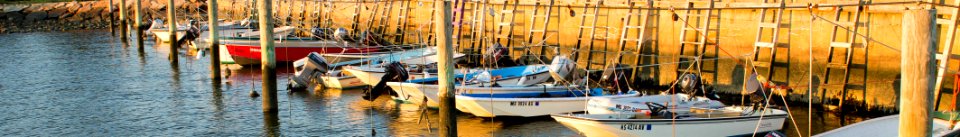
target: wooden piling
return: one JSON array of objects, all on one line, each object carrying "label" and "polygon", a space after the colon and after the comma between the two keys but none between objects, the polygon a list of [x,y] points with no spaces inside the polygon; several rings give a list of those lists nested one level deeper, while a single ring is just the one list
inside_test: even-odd
[{"label": "wooden piling", "polygon": [[120,28],[120,36],[122,41],[126,42],[128,39],[128,28],[126,18],[127,14],[126,10],[126,0],[120,0],[119,9],[120,14],[119,18]]},{"label": "wooden piling", "polygon": [[135,6],[134,10],[135,14],[135,18],[134,21],[135,25],[133,25],[136,32],[136,40],[138,51],[142,51],[143,49],[143,34],[144,32],[140,27],[142,24],[141,4],[141,0],[135,0]]},{"label": "wooden piling", "polygon": [[114,4],[113,0],[109,0],[108,9],[109,13],[108,15],[109,17],[108,22],[110,29],[111,35],[115,36],[116,35],[115,30],[115,20],[113,11],[114,9],[113,3]]},{"label": "wooden piling", "polygon": [[218,27],[218,6],[216,0],[208,0],[207,10],[209,19],[208,20],[209,25],[208,25],[210,37],[209,43],[211,51],[210,54],[210,67],[212,82],[215,83],[220,83],[221,79],[220,72],[219,48]]},{"label": "wooden piling", "polygon": [[178,50],[177,50],[179,45],[175,45],[177,39],[176,32],[177,27],[176,26],[176,16],[175,11],[176,9],[174,0],[168,0],[167,10],[168,14],[167,22],[170,35],[169,36],[171,41],[170,44],[170,48],[169,59],[170,59],[172,63],[174,63],[178,62]]},{"label": "wooden piling", "polygon": [[273,26],[272,10],[271,1],[267,0],[258,0],[258,10],[260,26],[261,57],[262,85],[263,95],[262,106],[264,112],[277,112],[276,87],[275,57],[274,53]]},{"label": "wooden piling", "polygon": [[435,34],[443,34],[441,35],[437,35],[436,43],[437,43],[439,59],[438,65],[439,69],[438,77],[440,80],[439,84],[440,112],[440,136],[445,137],[457,137],[454,93],[454,83],[453,78],[454,74],[452,56],[453,49],[451,36],[452,29],[451,17],[448,15],[451,14],[451,1],[439,0],[435,3],[434,1],[435,9],[442,9],[442,12],[435,12],[434,28]]},{"label": "wooden piling", "polygon": [[936,10],[924,9],[915,9],[903,11],[902,28],[901,61],[901,75],[900,104],[899,136],[931,136],[932,113],[932,98],[935,69],[935,64],[934,55],[937,43],[937,31],[935,26]]}]

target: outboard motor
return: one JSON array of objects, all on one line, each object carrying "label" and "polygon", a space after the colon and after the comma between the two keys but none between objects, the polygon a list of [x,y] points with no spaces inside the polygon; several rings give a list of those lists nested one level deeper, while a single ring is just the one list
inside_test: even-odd
[{"label": "outboard motor", "polygon": [[295,68],[295,73],[290,86],[294,89],[299,89],[306,88],[308,84],[320,84],[312,82],[322,82],[319,76],[325,75],[331,68],[329,63],[319,54],[315,52],[311,52],[308,56],[298,60],[293,63]]},{"label": "outboard motor", "polygon": [[392,62],[385,66],[385,74],[381,81],[372,88],[368,90],[364,91],[363,99],[370,101],[374,100],[378,96],[383,94],[386,91],[391,89],[387,88],[386,82],[401,82],[406,81],[409,77],[409,75],[403,64],[396,62]]},{"label": "outboard motor", "polygon": [[482,62],[481,60],[482,65],[489,66],[494,66],[504,67],[515,66],[518,64],[512,60],[511,59],[507,53],[509,50],[498,43],[495,43],[495,44],[487,49],[482,56]]},{"label": "outboard motor", "polygon": [[687,93],[691,95],[695,94],[697,90],[699,90],[702,85],[700,82],[700,78],[698,75],[694,74],[687,74],[680,78],[679,84],[678,82],[680,88],[682,92]]},{"label": "outboard motor", "polygon": [[628,92],[632,90],[629,86],[626,75],[627,77],[631,73],[622,69],[627,66],[620,64],[616,64],[614,65],[608,65],[608,67],[604,69],[603,73],[601,74],[600,81],[604,87],[610,89],[614,89],[620,93]]},{"label": "outboard motor", "polygon": [[335,30],[333,34],[333,38],[336,40],[347,41],[349,41],[353,39],[349,39],[347,30],[344,28],[339,28]]},{"label": "outboard motor", "polygon": [[180,39],[176,41],[175,46],[179,46],[189,41],[192,41],[198,38],[200,34],[201,30],[199,26],[199,22],[195,20],[190,20],[189,22],[189,26],[185,33],[185,35]]},{"label": "outboard motor", "polygon": [[554,58],[549,66],[548,71],[553,79],[556,81],[569,81],[570,74],[576,69],[576,63],[571,60],[566,56],[556,56]]}]

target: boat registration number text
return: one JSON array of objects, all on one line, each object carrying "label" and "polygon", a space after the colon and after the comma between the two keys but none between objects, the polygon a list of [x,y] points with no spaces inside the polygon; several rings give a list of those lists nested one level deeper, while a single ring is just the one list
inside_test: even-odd
[{"label": "boat registration number text", "polygon": [[511,106],[539,106],[539,101],[512,101],[508,104]]},{"label": "boat registration number text", "polygon": [[652,125],[650,124],[621,124],[621,130],[652,130]]}]

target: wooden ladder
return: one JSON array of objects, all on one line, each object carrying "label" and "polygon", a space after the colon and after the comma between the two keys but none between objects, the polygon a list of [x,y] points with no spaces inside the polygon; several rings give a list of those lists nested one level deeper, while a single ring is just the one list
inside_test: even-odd
[{"label": "wooden ladder", "polygon": [[461,46],[464,42],[465,37],[468,38],[472,36],[469,34],[464,34],[465,29],[470,30],[468,29],[474,26],[469,22],[464,22],[464,17],[465,19],[466,14],[474,12],[472,6],[467,6],[467,0],[455,0],[453,6],[453,10],[452,23],[455,29],[454,30],[452,38],[454,43],[453,44],[457,52],[464,52],[465,46]]},{"label": "wooden ladder", "polygon": [[330,18],[329,13],[330,15],[331,11],[329,7],[330,2],[328,1],[317,2],[321,5],[315,7],[316,23],[317,21],[316,27],[321,28],[327,28],[331,27],[332,21]]},{"label": "wooden ladder", "polygon": [[411,1],[401,1],[400,4],[399,9],[396,16],[397,17],[396,24],[395,22],[396,27],[392,34],[384,35],[393,38],[395,43],[399,44],[403,44],[405,40],[404,38],[406,33],[407,20],[409,20],[410,4]]},{"label": "wooden ladder", "polygon": [[[861,0],[852,15],[848,15],[846,21],[841,20],[843,8],[838,8],[835,13],[834,21],[840,25],[833,25],[833,31],[831,37],[831,42],[829,46],[827,63],[821,88],[821,104],[825,103],[825,96],[828,89],[840,90],[840,101],[838,105],[842,109],[843,104],[849,89],[856,89],[865,90],[867,71],[866,63],[867,51],[867,39],[860,39],[860,43],[857,43],[859,30],[862,27],[866,28],[866,24],[860,21],[865,2]],[[862,69],[864,73],[863,76],[863,85],[854,85],[849,82],[851,69]],[[853,60],[855,48],[864,52],[863,60],[863,64],[853,64]],[[832,71],[842,71],[840,80],[831,79]],[[844,56],[838,57],[833,54],[838,50],[843,50],[847,53]],[[840,29],[841,26],[851,29],[849,31],[845,29]],[[847,32],[842,34],[838,32]]]},{"label": "wooden ladder", "polygon": [[[653,33],[656,33],[656,26],[658,15],[658,10],[642,10],[640,5],[636,2],[628,1],[628,10],[622,24],[620,39],[618,44],[619,48],[618,57],[614,62],[620,62],[624,61],[624,56],[633,56],[633,63],[634,67],[631,74],[633,74],[630,78],[631,80],[635,80],[636,76],[640,69],[641,62],[640,61],[644,54],[642,49],[644,45],[651,45],[655,42]],[[650,8],[654,6],[653,0],[643,0],[647,8]],[[632,49],[625,48],[629,45],[635,47]]]},{"label": "wooden ladder", "polygon": [[387,3],[384,7],[385,9],[380,13],[378,14],[380,15],[379,20],[375,22],[377,23],[371,24],[371,28],[374,28],[373,32],[377,34],[378,35],[384,35],[384,34],[386,30],[389,26],[389,21],[392,14],[393,2],[395,1],[391,0],[386,0],[386,4]]},{"label": "wooden ladder", "polygon": [[348,36],[354,37],[354,38],[359,36],[359,31],[358,33],[360,22],[361,24],[360,20],[363,7],[363,0],[357,0],[356,3],[356,7],[355,11],[352,15],[351,17],[353,21],[353,22],[351,25],[349,33],[350,35]]},{"label": "wooden ladder", "polygon": [[[947,34],[943,42],[938,42],[943,44],[940,53],[936,54],[936,58],[938,62],[938,69],[937,78],[935,84],[935,110],[938,110],[941,98],[940,93],[942,92],[944,76],[947,72],[948,67],[950,60],[956,59],[960,58],[960,56],[952,54],[952,51],[954,47],[954,43],[956,39],[956,36],[958,21],[960,21],[960,8],[951,8],[950,11],[952,16],[944,15],[945,16],[940,16],[936,19],[936,23],[942,28],[947,28]],[[955,0],[953,4],[960,4],[960,0]],[[948,92],[952,92],[954,90],[947,90]],[[956,89],[958,85],[953,85]],[[956,92],[951,94],[957,94]]]},{"label": "wooden ladder", "polygon": [[373,31],[375,25],[376,19],[377,21],[380,16],[378,16],[379,12],[381,12],[380,7],[380,0],[374,0],[374,4],[372,8],[370,8],[371,12],[369,12],[370,14],[369,18],[366,21],[367,31]]},{"label": "wooden ladder", "polygon": [[488,8],[489,0],[480,0],[478,1],[474,1],[473,8],[474,6],[473,16],[470,20],[471,27],[470,28],[470,36],[467,41],[470,43],[470,48],[465,50],[475,53],[481,53],[483,47],[486,42],[487,24],[486,19],[487,21],[487,12]]},{"label": "wooden ladder", "polygon": [[[606,61],[602,61],[598,62],[593,61],[593,53],[597,52],[604,53],[606,48],[608,36],[607,38],[607,27],[603,26],[598,27],[598,20],[599,16],[607,16],[599,12],[601,4],[603,6],[603,0],[594,1],[586,0],[583,7],[583,12],[580,26],[579,26],[577,43],[574,50],[572,52],[573,56],[573,60],[579,63],[579,57],[582,51],[581,49],[584,45],[588,46],[586,51],[587,57],[584,65],[587,70],[591,70],[591,66],[596,65],[605,66]],[[594,50],[595,45],[597,41],[604,41],[600,44],[603,44],[603,50]],[[602,37],[596,37],[597,29],[602,29],[604,36]],[[589,28],[589,34],[585,36],[584,31]],[[585,13],[587,12],[593,12],[591,13]]]},{"label": "wooden ladder", "polygon": [[518,10],[517,8],[520,0],[512,0],[513,2],[511,4],[510,0],[505,0],[501,9],[499,13],[499,21],[500,22],[496,23],[497,29],[496,33],[494,35],[494,42],[499,43],[504,42],[503,46],[508,47],[508,55],[513,56],[514,52],[517,48],[521,48],[523,47],[513,45],[513,41],[515,41],[514,26],[523,25],[516,22],[518,14],[522,14],[525,12],[522,10]]},{"label": "wooden ladder", "polygon": [[[685,72],[690,73],[698,73],[703,78],[715,78],[715,69],[709,70],[703,70],[704,66],[705,66],[703,58],[714,58],[718,56],[714,53],[711,57],[706,53],[709,45],[717,48],[719,37],[719,23],[720,13],[718,9],[714,9],[716,0],[708,0],[704,1],[687,1],[687,8],[694,8],[698,3],[702,4],[706,4],[707,9],[703,10],[686,10],[682,23],[684,23],[680,32],[680,48],[678,54],[678,62],[685,62],[678,64],[677,73],[678,77]],[[694,72],[687,72],[688,65],[693,65],[697,65]],[[717,67],[715,59],[712,64],[714,68]],[[693,48],[687,49],[687,46],[693,46]],[[689,37],[693,37],[691,42]],[[692,60],[696,60],[693,62],[688,62]],[[706,74],[712,74],[709,76]]]},{"label": "wooden ladder", "polygon": [[[778,64],[776,61],[777,48],[789,48],[787,44],[779,43],[780,30],[785,26],[782,22],[784,9],[785,9],[785,0],[780,0],[780,2],[775,4],[780,7],[776,9],[760,9],[760,16],[759,16],[757,32],[753,50],[754,58],[753,56],[752,64],[759,70],[755,70],[759,75],[764,76],[770,81],[774,80],[775,67],[786,67],[785,64]],[[769,61],[761,60],[760,51],[764,48],[769,48]],[[768,22],[767,13],[769,10],[773,10],[775,14]],[[770,29],[770,36],[768,41],[764,39],[765,34],[764,30]],[[765,74],[760,72],[759,68],[767,68]],[[769,5],[770,0],[763,0],[763,4]],[[782,84],[788,84],[785,80]]]},{"label": "wooden ladder", "polygon": [[[544,55],[545,49],[552,47],[560,47],[557,45],[549,45],[546,41],[548,34],[554,34],[554,39],[559,37],[558,29],[550,30],[550,24],[551,18],[559,18],[559,15],[553,13],[553,8],[555,0],[548,0],[548,2],[545,2],[545,0],[537,0],[534,5],[533,10],[530,21],[531,25],[527,35],[526,33],[527,39],[526,45],[530,45],[528,50],[524,50],[524,57],[529,57],[526,55],[532,55],[533,47],[537,47],[538,50],[536,59],[542,61],[547,61],[551,60]],[[540,10],[540,6],[544,3],[548,3],[545,10],[546,11]],[[542,26],[538,26],[538,21],[542,22]],[[550,62],[537,62],[543,64]],[[539,38],[537,38],[536,34],[539,34]]]},{"label": "wooden ladder", "polygon": [[425,40],[422,39],[424,37],[421,37],[421,39],[425,43],[429,45],[435,45],[434,34],[435,36],[434,29],[435,25],[434,24],[435,20],[434,22],[436,16],[434,16],[438,10],[433,5],[434,2],[429,2],[432,4],[424,4],[424,7],[428,7],[430,10],[429,18],[430,17],[428,21],[427,26],[428,29],[424,31],[419,31],[421,36],[425,33],[427,35]]}]

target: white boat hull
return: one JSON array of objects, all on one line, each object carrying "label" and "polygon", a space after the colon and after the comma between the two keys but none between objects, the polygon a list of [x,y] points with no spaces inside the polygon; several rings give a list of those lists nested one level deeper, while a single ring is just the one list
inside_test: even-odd
[{"label": "white boat hull", "polygon": [[366,84],[362,83],[358,78],[351,76],[338,77],[332,76],[322,76],[321,78],[323,82],[323,86],[330,88],[345,89],[363,87],[361,86],[366,86]]},{"label": "white boat hull", "polygon": [[[427,107],[435,107],[439,106],[438,90],[437,85],[431,84],[406,83],[400,82],[387,82],[387,85],[391,87],[399,95],[394,99],[410,102],[415,104],[419,104],[423,102],[423,98],[427,96]],[[522,80],[522,77],[513,78],[509,79],[501,79],[497,80],[497,84],[504,86],[520,85],[521,84],[528,85],[532,85],[532,83],[542,83],[550,79],[549,73],[544,72],[528,76],[523,76],[527,78]],[[486,83],[479,83],[477,84],[468,84],[465,86],[473,86]],[[410,76],[415,76],[412,72]],[[383,73],[378,76],[382,77]],[[421,75],[421,78],[426,77]],[[463,84],[458,84],[459,86]]]},{"label": "white boat hull", "polygon": [[577,97],[543,98],[477,98],[465,96],[456,96],[457,105],[459,110],[471,113],[476,116],[481,117],[512,116],[526,117],[543,116],[552,114],[578,112],[584,111],[587,101],[592,98],[612,98],[633,97],[639,95],[636,93],[633,94],[598,96],[585,97],[587,96]]},{"label": "white boat hull", "polygon": [[235,62],[227,49],[225,45],[221,44],[220,46],[219,44],[219,50],[218,55],[219,53],[220,63],[223,64],[235,64]]},{"label": "white boat hull", "polygon": [[[153,30],[151,31],[157,39],[158,40],[161,42],[167,43],[171,42],[170,35],[169,31],[159,30]],[[176,31],[177,39],[181,39],[185,34],[185,31],[181,30],[178,30]]]},{"label": "white boat hull", "polygon": [[[897,137],[899,130],[898,130],[900,115],[892,115],[890,116],[880,117],[856,123],[839,128],[815,135],[813,137]],[[932,125],[932,137],[938,137],[945,136],[958,131],[958,127],[956,126],[952,129],[949,128],[950,122],[940,119],[934,118]]]},{"label": "white boat hull", "polygon": [[583,135],[590,137],[605,137],[620,136],[643,137],[669,137],[673,136],[680,137],[711,137],[736,136],[758,134],[763,134],[772,131],[780,130],[787,116],[784,111],[775,115],[771,113],[767,113],[762,119],[759,115],[760,111],[755,114],[750,116],[742,116],[711,118],[668,119],[620,119],[617,117],[632,117],[635,115],[601,114],[570,114],[552,115],[555,120],[567,127],[573,129]]},{"label": "white boat hull", "polygon": [[[346,66],[341,69],[348,73],[344,75],[351,75],[355,77],[364,84],[373,86],[381,81],[383,76],[386,74],[383,70],[383,68],[361,68],[353,66]],[[436,76],[436,74],[413,73],[408,73],[410,77],[409,79],[417,79]]]}]

